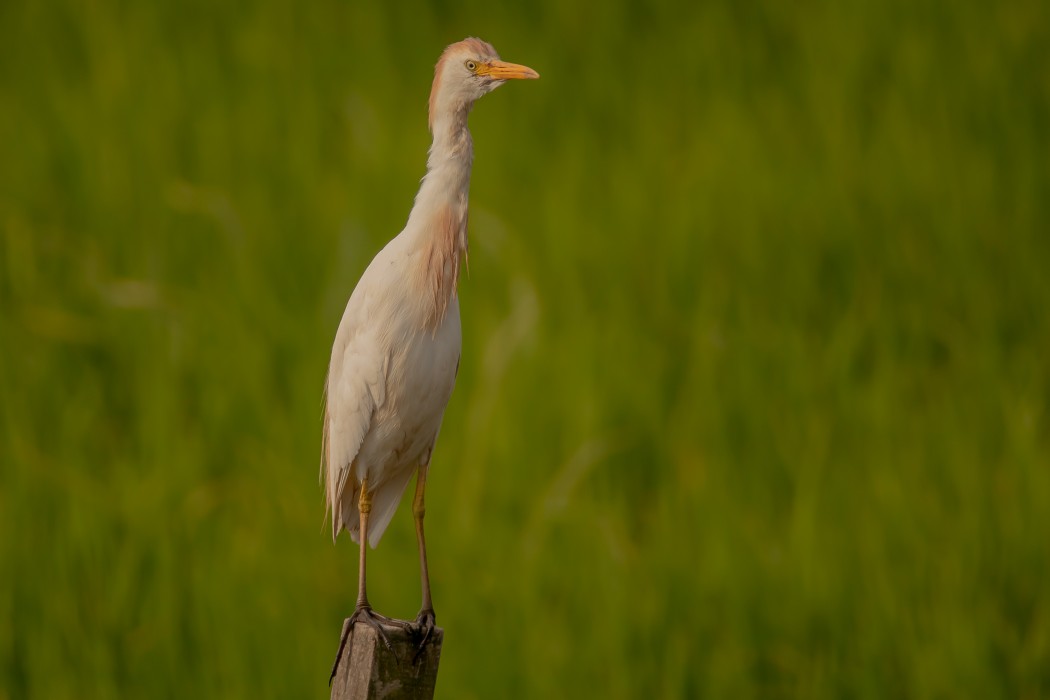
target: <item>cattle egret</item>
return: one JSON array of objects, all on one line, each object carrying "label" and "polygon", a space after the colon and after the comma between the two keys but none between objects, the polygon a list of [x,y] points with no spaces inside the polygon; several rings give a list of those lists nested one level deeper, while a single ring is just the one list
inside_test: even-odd
[{"label": "cattle egret", "polygon": [[[327,512],[332,517],[333,539],[345,528],[359,545],[358,597],[351,621],[371,624],[389,645],[380,623],[393,621],[372,611],[366,593],[366,542],[374,548],[388,525],[413,474],[417,475],[413,508],[421,571],[422,607],[412,627],[419,631],[425,644],[435,624],[428,574],[423,525],[425,485],[433,447],[456,379],[461,349],[461,327],[456,288],[461,264],[467,253],[468,194],[473,154],[467,119],[474,101],[511,79],[534,79],[540,76],[531,68],[501,61],[493,46],[475,37],[448,46],[437,63],[429,103],[429,126],[433,140],[424,177],[404,229],[375,256],[352,293],[335,336],[326,385],[322,470]],[[337,665],[351,625],[346,625],[336,660]]]}]

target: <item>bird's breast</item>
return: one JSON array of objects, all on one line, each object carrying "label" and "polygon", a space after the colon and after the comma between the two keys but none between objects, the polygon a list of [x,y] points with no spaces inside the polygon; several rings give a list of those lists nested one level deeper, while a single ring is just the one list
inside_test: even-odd
[{"label": "bird's breast", "polygon": [[411,217],[406,241],[411,245],[404,270],[404,276],[408,291],[417,304],[423,326],[435,333],[456,297],[461,260],[467,251],[466,228],[466,201],[454,202],[441,197],[431,202],[429,198],[419,203],[422,213]]}]

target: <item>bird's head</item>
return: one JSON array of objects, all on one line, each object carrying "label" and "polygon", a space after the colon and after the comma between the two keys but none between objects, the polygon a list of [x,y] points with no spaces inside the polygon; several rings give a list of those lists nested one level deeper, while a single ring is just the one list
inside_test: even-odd
[{"label": "bird's head", "polygon": [[492,45],[477,38],[468,38],[447,47],[436,64],[434,80],[429,105],[431,131],[438,117],[447,114],[467,113],[474,101],[498,87],[508,80],[517,79],[535,79],[540,77],[537,72],[525,66],[502,61]]}]

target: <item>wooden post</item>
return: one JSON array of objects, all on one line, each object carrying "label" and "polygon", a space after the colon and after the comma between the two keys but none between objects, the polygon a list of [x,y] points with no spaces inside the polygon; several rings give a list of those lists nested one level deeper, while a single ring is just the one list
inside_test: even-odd
[{"label": "wooden post", "polygon": [[[421,653],[417,654],[420,640],[413,638],[409,631],[399,626],[382,625],[393,648],[393,654],[383,643],[375,629],[366,624],[354,624],[343,650],[331,688],[331,700],[432,700],[434,693],[443,638],[443,629],[435,628]],[[350,623],[348,618],[344,623],[344,628]]]}]

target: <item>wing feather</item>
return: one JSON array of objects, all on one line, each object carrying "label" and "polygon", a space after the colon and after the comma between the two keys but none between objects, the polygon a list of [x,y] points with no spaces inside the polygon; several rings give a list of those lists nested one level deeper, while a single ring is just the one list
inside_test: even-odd
[{"label": "wing feather", "polygon": [[322,473],[325,487],[326,515],[331,515],[333,539],[343,527],[356,530],[356,520],[356,500],[345,496],[356,494],[359,484],[354,465],[362,444],[371,426],[375,411],[385,403],[386,386],[386,361],[374,337],[366,332],[342,339],[344,329],[341,325],[335,342],[327,380]]}]

